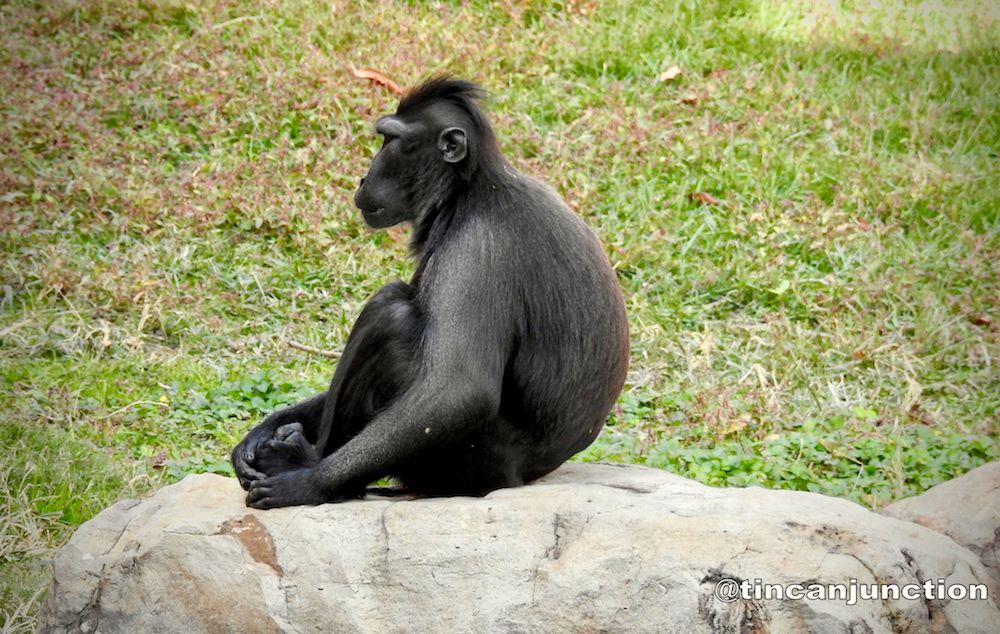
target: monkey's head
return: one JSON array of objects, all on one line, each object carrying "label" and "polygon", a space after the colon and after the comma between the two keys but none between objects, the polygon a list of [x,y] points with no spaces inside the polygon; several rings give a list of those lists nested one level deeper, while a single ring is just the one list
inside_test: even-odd
[{"label": "monkey's head", "polygon": [[499,157],[491,127],[476,103],[482,94],[481,89],[473,83],[445,78],[428,80],[407,94],[400,103],[396,113],[379,119],[374,130],[384,138],[382,146],[374,158],[354,197],[354,202],[372,228],[384,228],[404,222],[416,222],[430,211],[444,205],[479,172],[485,157]]}]

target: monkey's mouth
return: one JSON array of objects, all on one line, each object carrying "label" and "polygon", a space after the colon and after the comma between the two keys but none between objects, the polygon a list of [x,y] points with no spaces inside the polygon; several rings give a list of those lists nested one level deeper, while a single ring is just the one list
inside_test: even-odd
[{"label": "monkey's mouth", "polygon": [[392,224],[389,220],[392,216],[386,213],[386,207],[381,206],[368,210],[362,210],[363,217],[368,225],[373,228],[378,229],[384,228]]}]

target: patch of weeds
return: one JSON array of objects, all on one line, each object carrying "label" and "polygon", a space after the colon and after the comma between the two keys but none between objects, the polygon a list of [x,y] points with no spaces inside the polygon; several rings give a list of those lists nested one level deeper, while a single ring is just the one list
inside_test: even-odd
[{"label": "patch of weeds", "polygon": [[[174,383],[158,402],[138,406],[117,424],[113,437],[116,444],[136,448],[135,457],[149,460],[154,469],[162,469],[168,481],[178,480],[189,474],[207,472],[234,475],[229,462],[229,452],[252,426],[274,411],[315,394],[317,389],[277,378],[277,373],[268,369],[204,388],[187,386],[180,382]],[[157,421],[152,425],[142,425],[143,420]]]},{"label": "patch of weeds", "polygon": [[973,435],[940,431],[920,426],[906,426],[887,431],[876,423],[873,410],[858,407],[850,415],[836,416],[821,422],[808,421],[784,431],[755,440],[737,437],[709,438],[688,427],[665,428],[657,439],[642,444],[635,435],[626,435],[611,427],[577,459],[585,461],[607,460],[631,462],[668,470],[713,486],[754,486],[816,492],[845,498],[877,508],[895,499],[911,496],[987,462],[1000,459],[1000,441]]}]

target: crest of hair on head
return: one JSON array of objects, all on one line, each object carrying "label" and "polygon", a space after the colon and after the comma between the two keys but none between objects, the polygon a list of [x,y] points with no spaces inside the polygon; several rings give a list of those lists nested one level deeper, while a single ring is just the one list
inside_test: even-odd
[{"label": "crest of hair on head", "polygon": [[411,89],[401,100],[396,112],[396,116],[405,118],[409,115],[416,115],[421,110],[438,103],[444,103],[456,107],[467,116],[472,128],[467,131],[468,156],[461,170],[464,180],[471,180],[479,170],[501,166],[503,162],[492,128],[480,105],[487,95],[486,91],[475,83],[446,76],[432,77]]}]

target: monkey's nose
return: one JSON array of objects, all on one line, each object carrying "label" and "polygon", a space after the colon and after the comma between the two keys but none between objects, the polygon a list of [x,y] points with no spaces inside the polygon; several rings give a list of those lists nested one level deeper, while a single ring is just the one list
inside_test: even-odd
[{"label": "monkey's nose", "polygon": [[365,179],[363,176],[360,180],[359,185],[359,187],[363,186],[365,181]]}]

